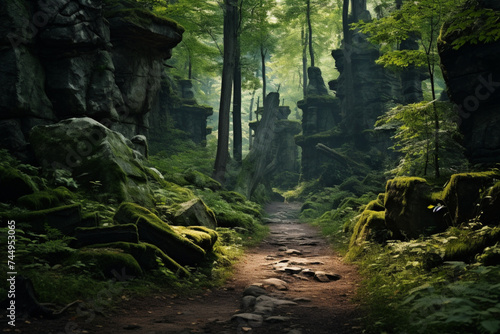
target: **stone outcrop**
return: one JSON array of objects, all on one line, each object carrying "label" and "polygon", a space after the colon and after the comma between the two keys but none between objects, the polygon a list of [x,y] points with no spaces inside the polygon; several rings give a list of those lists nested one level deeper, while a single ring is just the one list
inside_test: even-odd
[{"label": "stone outcrop", "polygon": [[[245,160],[244,164],[252,164],[257,162],[258,170],[249,174],[260,175],[255,179],[256,182],[265,184],[269,187],[293,187],[298,180],[298,175],[300,168],[298,161],[298,150],[293,137],[301,132],[300,123],[287,119],[291,112],[289,106],[278,106],[279,102],[279,95],[272,93],[267,96],[262,118],[258,121],[250,122],[250,131],[255,133],[255,138],[249,155]],[[292,184],[283,184],[292,179]],[[272,100],[274,104],[267,103]],[[255,188],[256,184],[250,187]],[[253,190],[246,194],[251,194]]]},{"label": "stone outcrop", "polygon": [[152,194],[148,184],[147,172],[140,159],[142,155],[133,150],[133,144],[120,133],[110,130],[90,117],[68,119],[53,125],[39,126],[33,128],[30,138],[35,154],[45,170],[64,169],[70,171],[72,175],[81,186],[95,192],[109,197],[119,201],[133,201],[147,205],[152,205]]},{"label": "stone outcrop", "polygon": [[153,105],[153,109],[150,116],[149,140],[151,143],[153,153],[160,151],[169,143],[168,134],[171,133],[173,128],[183,131],[186,135],[186,139],[190,139],[197,144],[206,145],[206,136],[211,133],[211,129],[207,127],[207,118],[213,114],[213,110],[211,107],[199,105],[196,100],[191,80],[172,80],[168,77],[164,77],[161,85],[161,89]]},{"label": "stone outcrop", "polygon": [[[484,32],[484,20],[480,16],[472,27],[467,27],[461,31],[450,31],[448,23],[444,25],[438,44],[438,49],[441,60],[441,66],[447,86],[449,99],[455,104],[459,119],[460,130],[464,135],[463,144],[466,149],[466,154],[470,162],[491,164],[500,162],[500,64],[497,57],[500,52],[500,41],[485,43],[480,40],[473,44],[467,43],[459,48],[454,48],[453,42],[461,38],[473,36]],[[479,6],[487,9],[491,9],[500,16],[500,7],[495,1],[478,1]]]},{"label": "stone outcrop", "polygon": [[171,56],[171,49],[180,42],[183,29],[174,22],[160,18],[140,8],[136,8],[133,2],[121,1],[108,6],[101,0],[62,0],[32,1],[17,0],[0,2],[1,31],[0,44],[0,145],[10,150],[25,161],[30,159],[27,135],[33,126],[51,124],[66,118],[88,116],[123,134],[128,138],[138,135],[146,135],[149,127],[148,117],[160,88],[163,61]]}]

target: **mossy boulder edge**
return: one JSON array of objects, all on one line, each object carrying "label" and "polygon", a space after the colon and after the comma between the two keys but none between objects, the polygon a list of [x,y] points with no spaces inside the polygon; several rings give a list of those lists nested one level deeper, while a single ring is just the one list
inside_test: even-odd
[{"label": "mossy boulder edge", "polygon": [[121,204],[114,217],[115,222],[122,224],[136,224],[138,231],[140,240],[157,246],[167,255],[177,262],[182,265],[192,265],[198,263],[205,257],[206,253],[202,248],[178,233],[170,226],[149,210],[136,204],[126,202]]}]

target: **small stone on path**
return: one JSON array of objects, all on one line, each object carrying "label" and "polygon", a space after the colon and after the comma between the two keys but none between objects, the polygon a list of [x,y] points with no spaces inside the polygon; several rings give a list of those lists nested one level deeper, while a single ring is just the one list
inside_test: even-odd
[{"label": "small stone on path", "polygon": [[288,290],[288,284],[284,281],[277,278],[270,278],[263,281],[264,286],[265,285],[274,286],[276,289],[284,291],[284,290]]},{"label": "small stone on path", "polygon": [[246,296],[254,296],[256,297],[267,294],[267,291],[264,289],[260,287],[254,285],[250,285],[244,290],[243,295]]},{"label": "small stone on path", "polygon": [[287,249],[285,253],[289,255],[302,255],[302,251],[294,249]]},{"label": "small stone on path", "polygon": [[290,274],[297,274],[301,272],[302,270],[302,268],[300,267],[287,267],[283,269],[286,271],[285,272],[289,273]]},{"label": "small stone on path", "polygon": [[330,282],[330,280],[326,274],[326,273],[322,271],[319,271],[315,272],[314,278],[318,281],[323,283]]}]

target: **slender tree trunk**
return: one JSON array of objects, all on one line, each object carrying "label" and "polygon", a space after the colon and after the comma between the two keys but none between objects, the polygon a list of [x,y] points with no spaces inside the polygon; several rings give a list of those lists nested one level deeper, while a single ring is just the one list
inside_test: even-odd
[{"label": "slender tree trunk", "polygon": [[[253,120],[253,107],[256,90],[254,89],[252,92],[252,96],[250,101],[249,114],[249,122],[250,124]],[[252,131],[249,123],[249,150],[251,150],[252,146],[253,137],[252,135]]]},{"label": "slender tree trunk", "polygon": [[308,38],[309,46],[309,51],[310,55],[311,67],[313,67],[315,66],[315,62],[313,46],[312,35],[312,30],[311,15],[310,4],[310,0],[307,0],[307,14],[306,12],[309,36]]},{"label": "slender tree trunk", "polygon": [[218,136],[218,143],[215,163],[214,167],[213,178],[224,184],[226,168],[229,156],[228,146],[229,138],[230,109],[234,70],[235,50],[235,30],[234,15],[233,11],[236,10],[237,4],[236,0],[224,0],[224,47],[223,64],[219,115]]},{"label": "slender tree trunk", "polygon": [[241,106],[242,100],[241,91],[242,89],[241,84],[241,66],[240,51],[239,24],[240,20],[239,16],[239,9],[234,10],[234,23],[236,24],[235,31],[235,58],[234,81],[233,104],[233,157],[239,164],[242,160],[242,137]]},{"label": "slender tree trunk", "polygon": [[262,83],[263,103],[265,103],[267,83],[266,80],[266,52],[262,44],[260,48],[261,56],[261,67],[262,79]]},{"label": "slender tree trunk", "polygon": [[305,30],[303,26],[302,28],[301,34],[302,44],[302,79],[303,95],[304,99],[306,98],[307,90],[307,79],[308,81],[307,72],[307,52],[308,38],[308,34]]},{"label": "slender tree trunk", "polygon": [[353,80],[352,63],[351,59],[353,50],[352,45],[352,33],[349,27],[349,0],[344,0],[343,5],[343,12],[342,16],[343,24],[343,32],[344,38],[343,42],[344,54],[344,77],[345,87],[344,108],[343,112],[347,115],[352,111],[353,95]]}]

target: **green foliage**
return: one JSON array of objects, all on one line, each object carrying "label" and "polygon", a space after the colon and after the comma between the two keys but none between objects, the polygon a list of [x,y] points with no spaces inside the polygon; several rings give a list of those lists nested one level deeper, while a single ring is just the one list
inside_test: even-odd
[{"label": "green foliage", "polygon": [[256,232],[259,228],[262,215],[259,205],[246,199],[243,195],[232,192],[214,192],[210,190],[198,190],[197,194],[215,214],[217,221],[219,227],[235,228],[250,234]]},{"label": "green foliage", "polygon": [[435,128],[434,111],[439,120],[439,150],[440,168],[447,174],[451,174],[455,171],[464,167],[466,163],[465,157],[463,155],[464,149],[459,143],[460,136],[450,103],[443,102],[421,102],[403,106],[401,105],[391,109],[384,115],[379,118],[375,125],[377,127],[390,126],[397,127],[393,138],[396,144],[391,148],[403,154],[398,166],[390,172],[394,175],[415,175],[426,176],[431,166],[434,166],[432,157],[435,153]]},{"label": "green foliage", "polygon": [[64,187],[59,187],[55,189],[49,189],[31,194],[25,195],[19,198],[17,202],[22,207],[32,210],[39,210],[52,208],[58,206],[62,204],[68,204],[71,200],[75,198],[75,195],[66,188]]},{"label": "green foliage", "polygon": [[498,11],[487,8],[481,8],[478,0],[468,1],[464,9],[456,13],[444,24],[439,38],[441,42],[445,42],[448,38],[452,39],[452,44],[454,49],[458,49],[467,44],[471,45],[492,43],[500,39],[500,17]]}]

